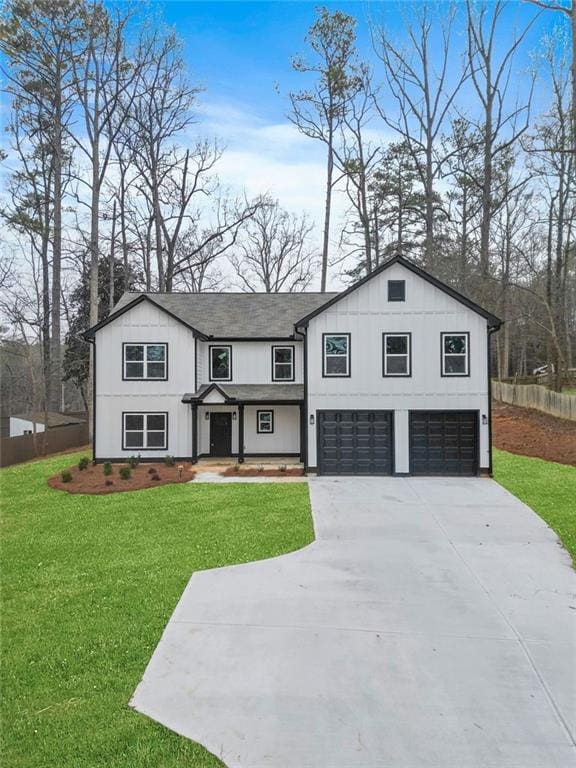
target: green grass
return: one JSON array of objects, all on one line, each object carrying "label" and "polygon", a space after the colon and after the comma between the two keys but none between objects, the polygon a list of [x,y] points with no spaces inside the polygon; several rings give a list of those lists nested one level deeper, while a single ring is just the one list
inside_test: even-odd
[{"label": "green grass", "polygon": [[563,386],[562,391],[563,394],[576,395],[576,387],[564,387]]},{"label": "green grass", "polygon": [[127,703],[191,574],[198,570],[270,557],[305,546],[313,537],[307,484],[171,485],[148,490],[104,496],[71,495],[47,487],[46,478],[78,460],[78,453],[2,470],[0,477],[2,497],[2,755],[0,762],[5,768],[214,768],[222,764],[200,746],[182,738],[128,708]]},{"label": "green grass", "polygon": [[495,449],[494,454],[494,477],[502,485],[529,506],[543,518],[558,535],[576,565],[576,467],[545,461],[541,459],[521,456]]}]

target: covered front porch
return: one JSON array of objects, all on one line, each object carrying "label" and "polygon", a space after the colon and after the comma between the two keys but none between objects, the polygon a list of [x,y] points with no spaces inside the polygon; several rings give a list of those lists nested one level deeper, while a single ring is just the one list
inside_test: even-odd
[{"label": "covered front porch", "polygon": [[195,392],[184,395],[182,402],[190,404],[192,412],[192,462],[197,463],[199,459],[219,460],[233,460],[239,463],[254,459],[262,463],[266,460],[273,460],[276,465],[281,461],[285,464],[289,459],[304,462],[305,443],[303,386],[295,384],[247,385],[231,385],[223,383],[214,383],[203,385]]}]

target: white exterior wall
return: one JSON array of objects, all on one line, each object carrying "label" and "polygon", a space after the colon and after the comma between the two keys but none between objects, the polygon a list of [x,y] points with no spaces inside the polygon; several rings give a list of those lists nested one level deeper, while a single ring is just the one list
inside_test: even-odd
[{"label": "white exterior wall", "polygon": [[[210,383],[208,358],[210,346],[232,346],[232,381],[221,382],[224,389],[226,384],[272,384],[303,383],[303,354],[301,341],[275,342],[251,341],[211,341],[203,342],[199,340],[197,344],[198,364],[198,372],[203,377],[198,379],[198,386]],[[293,382],[287,381],[273,382],[272,377],[272,346],[294,346],[295,377]]]},{"label": "white exterior wall", "polygon": [[[264,404],[260,406],[246,406],[244,418],[244,442],[246,454],[275,454],[280,456],[284,454],[296,454],[300,452],[300,407],[296,405],[282,406],[273,405],[269,406]],[[274,432],[270,434],[257,434],[257,410],[273,410],[273,418]]]},{"label": "white exterior wall", "polygon": [[[310,415],[321,409],[375,409],[395,411],[395,472],[408,472],[408,411],[413,410],[477,410],[488,417],[487,332],[486,319],[399,264],[395,264],[310,321],[308,332],[308,407]],[[412,376],[395,378],[382,376],[382,336],[383,332],[410,332],[412,336]],[[441,377],[440,332],[470,332],[470,375],[466,377]],[[351,333],[351,376],[347,378],[322,378],[322,333]],[[402,302],[387,302],[387,281],[391,280],[406,280],[406,300]],[[489,467],[489,427],[480,420],[480,468]],[[316,425],[308,425],[308,465],[317,466],[316,439]]]},{"label": "white exterior wall", "polygon": [[[26,431],[34,432],[34,423],[31,421],[22,419],[15,417],[10,417],[9,433],[11,437],[20,436],[24,435]],[[42,433],[45,429],[45,425],[42,423],[36,423],[35,428],[36,433]]]},{"label": "white exterior wall", "polygon": [[[170,455],[187,458],[192,452],[191,407],[181,402],[183,394],[195,390],[194,336],[190,330],[145,300],[96,333],[96,436],[95,455],[97,459],[114,458],[133,455],[139,453],[146,458]],[[168,344],[168,381],[122,381],[122,344],[139,342]],[[132,449],[122,450],[122,412],[168,412],[168,446],[166,450],[155,451]]]}]

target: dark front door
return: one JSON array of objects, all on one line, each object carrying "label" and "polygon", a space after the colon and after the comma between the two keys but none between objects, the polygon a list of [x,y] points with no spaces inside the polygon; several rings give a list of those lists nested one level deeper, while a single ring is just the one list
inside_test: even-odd
[{"label": "dark front door", "polygon": [[469,476],[477,474],[478,468],[478,413],[469,411],[431,411],[427,412],[413,411],[410,415],[410,474],[415,475],[465,475]]},{"label": "dark front door", "polygon": [[232,416],[231,413],[226,413],[210,412],[210,455],[213,456],[223,457],[230,456],[232,452],[231,447]]},{"label": "dark front door", "polygon": [[318,473],[328,475],[392,475],[393,463],[392,413],[388,411],[338,410],[338,411],[318,411]]}]

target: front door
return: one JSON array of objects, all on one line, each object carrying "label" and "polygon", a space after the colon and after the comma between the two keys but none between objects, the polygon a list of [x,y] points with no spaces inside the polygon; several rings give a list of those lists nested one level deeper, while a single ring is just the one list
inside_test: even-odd
[{"label": "front door", "polygon": [[217,412],[210,412],[210,456],[227,457],[231,455],[232,441],[231,437],[232,427],[232,414],[228,412],[221,413]]}]

